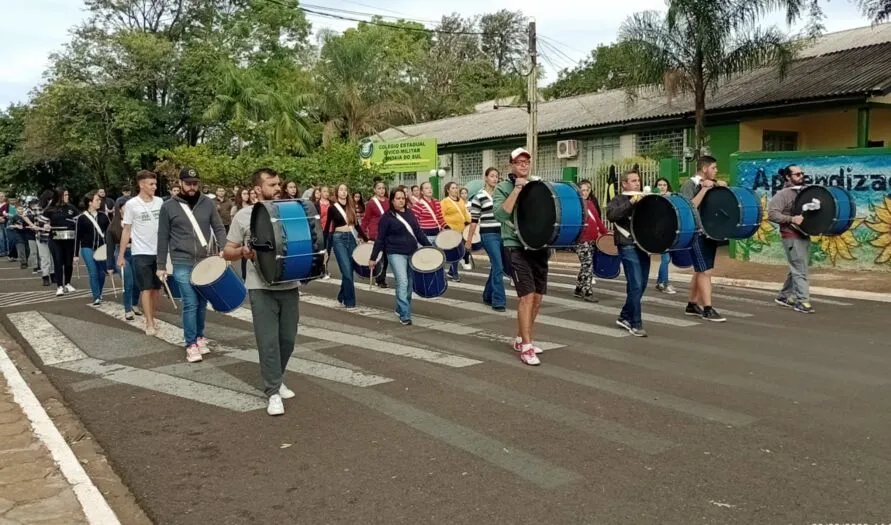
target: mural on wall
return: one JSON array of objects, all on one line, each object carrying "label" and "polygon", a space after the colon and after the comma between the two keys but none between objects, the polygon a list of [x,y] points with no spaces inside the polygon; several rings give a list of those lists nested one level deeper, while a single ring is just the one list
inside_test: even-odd
[{"label": "mural on wall", "polygon": [[773,263],[786,262],[777,226],[767,220],[767,205],[769,198],[782,188],[783,178],[779,174],[780,169],[790,164],[799,165],[805,173],[805,184],[843,187],[851,192],[857,205],[857,219],[850,230],[839,236],[812,236],[811,261],[814,266],[891,271],[891,159],[891,155],[847,155],[843,154],[829,155],[825,154],[777,158],[740,158],[737,163],[736,185],[753,189],[760,197],[764,211],[761,225],[752,238],[736,243],[738,257],[756,262]]}]

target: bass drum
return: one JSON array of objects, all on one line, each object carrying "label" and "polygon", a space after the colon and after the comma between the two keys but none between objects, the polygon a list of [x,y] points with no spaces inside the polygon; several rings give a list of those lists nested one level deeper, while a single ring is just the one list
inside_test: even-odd
[{"label": "bass drum", "polygon": [[546,248],[574,247],[584,227],[586,206],[575,184],[563,182],[531,181],[524,186],[517,199],[514,214],[514,223],[520,242],[528,249],[536,250]]},{"label": "bass drum", "polygon": [[703,234],[710,238],[719,241],[724,241],[732,239],[746,239],[752,236],[760,226],[762,218],[762,209],[760,201],[752,190],[742,187],[731,187],[715,186],[706,193],[702,200],[699,211]]},{"label": "bass drum", "polygon": [[285,200],[283,201],[264,201],[254,205],[251,216],[252,247],[256,254],[254,263],[259,274],[267,284],[274,284],[315,279],[324,275],[324,258],[325,250],[319,215],[312,203],[302,200]]},{"label": "bass drum", "polygon": [[681,195],[673,194],[665,196],[653,194],[645,195],[634,205],[631,221],[631,234],[640,249],[650,254],[682,249],[690,247],[697,229],[695,210],[691,202]]},{"label": "bass drum", "polygon": [[[811,236],[827,235],[831,236],[840,235],[850,229],[856,217],[856,204],[850,192],[840,187],[828,187],[812,185],[802,189],[796,198],[793,207],[794,215],[802,215],[804,219],[798,229],[804,233]],[[819,210],[804,211],[804,205],[819,203]]]}]

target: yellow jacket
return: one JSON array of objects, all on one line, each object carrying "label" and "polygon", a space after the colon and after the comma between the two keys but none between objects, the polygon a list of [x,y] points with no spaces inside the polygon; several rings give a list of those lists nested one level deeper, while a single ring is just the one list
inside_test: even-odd
[{"label": "yellow jacket", "polygon": [[466,224],[471,223],[471,218],[466,206],[465,200],[461,199],[455,201],[446,196],[440,203],[444,220],[451,230],[455,230],[460,232],[464,230]]}]

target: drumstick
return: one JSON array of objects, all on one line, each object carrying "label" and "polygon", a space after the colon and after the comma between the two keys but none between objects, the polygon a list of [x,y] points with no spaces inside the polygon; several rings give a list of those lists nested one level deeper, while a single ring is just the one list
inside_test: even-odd
[{"label": "drumstick", "polygon": [[165,278],[162,282],[163,285],[171,302],[173,305],[175,311],[179,311],[174,298]]},{"label": "drumstick", "polygon": [[117,293],[114,279],[113,274],[110,274],[110,277],[113,290],[114,297],[117,298]]}]

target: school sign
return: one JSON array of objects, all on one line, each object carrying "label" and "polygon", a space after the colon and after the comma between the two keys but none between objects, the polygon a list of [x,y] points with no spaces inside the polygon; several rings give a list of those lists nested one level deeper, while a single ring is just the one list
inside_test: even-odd
[{"label": "school sign", "polygon": [[783,178],[779,174],[780,169],[791,164],[799,165],[805,173],[805,184],[842,187],[850,191],[857,205],[856,219],[851,229],[840,236],[812,236],[811,261],[813,265],[851,269],[891,271],[891,150],[883,148],[829,151],[769,152],[740,153],[732,155],[733,184],[752,189],[760,196],[764,211],[761,226],[752,238],[732,243],[732,252],[735,258],[757,262],[775,263],[786,262],[777,226],[767,220],[767,202],[783,185]]},{"label": "school sign", "polygon": [[373,167],[381,173],[393,173],[429,171],[437,168],[438,154],[436,138],[412,138],[402,140],[375,142],[367,140],[360,144],[359,155],[361,161],[365,167]]}]

